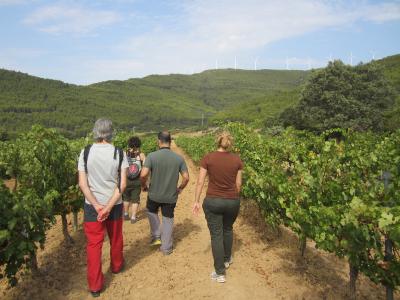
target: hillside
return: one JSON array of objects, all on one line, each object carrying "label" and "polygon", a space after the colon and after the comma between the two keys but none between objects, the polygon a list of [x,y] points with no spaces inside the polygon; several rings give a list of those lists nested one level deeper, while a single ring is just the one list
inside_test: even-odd
[{"label": "hillside", "polygon": [[27,129],[34,123],[39,123],[46,126],[59,128],[66,134],[70,136],[86,134],[91,127],[95,119],[99,117],[110,117],[119,128],[128,129],[135,127],[142,130],[157,129],[164,127],[186,127],[200,124],[203,112],[206,119],[218,112],[231,107],[239,103],[250,101],[258,101],[269,98],[282,91],[291,91],[304,82],[307,72],[299,71],[281,71],[263,70],[259,71],[231,70],[214,70],[192,75],[154,75],[139,79],[131,79],[124,81],[108,81],[86,86],[79,86],[31,76],[26,74],[5,70],[0,70],[0,107],[1,113],[0,122],[2,131],[11,134]]},{"label": "hillside", "polygon": [[377,61],[380,64],[384,67],[385,73],[390,80],[391,80],[394,86],[399,92],[400,94],[400,54],[396,55],[393,55]]},{"label": "hillside", "polygon": [[[119,129],[157,130],[164,128],[181,128],[200,125],[203,113],[205,118],[205,123],[218,121],[233,120],[249,122],[263,122],[265,119],[279,115],[283,110],[297,103],[302,84],[307,80],[308,71],[266,70],[255,71],[226,69],[222,70],[211,70],[191,75],[154,75],[143,78],[120,81],[107,81],[85,86],[72,85],[58,81],[40,78],[17,72],[0,69],[0,135],[5,132],[9,136],[27,129],[34,123],[39,123],[45,126],[59,128],[66,136],[81,136],[86,134],[91,128],[95,119],[102,117],[111,118]],[[400,91],[400,54],[377,61],[383,66],[388,77]],[[387,116],[389,128],[395,128],[399,125],[400,99],[397,108]]]},{"label": "hillside", "polygon": [[393,130],[399,128],[400,128],[400,55],[393,55],[395,56],[390,56],[383,59],[378,62],[383,65],[385,72],[387,76],[391,81],[398,94],[396,103],[395,107],[391,112],[387,114],[386,119],[386,127]]},{"label": "hillside", "polygon": [[[298,103],[302,86],[300,84],[296,87],[279,89],[275,92],[267,93],[260,97],[252,100],[241,102],[216,113],[212,118],[212,120],[217,121],[229,120],[234,121],[240,121],[248,123],[256,123],[256,125],[261,126],[266,123],[271,123],[265,121],[278,115],[285,109]],[[398,93],[396,104],[393,110],[386,114],[386,128],[393,130],[400,127],[400,55],[393,55],[376,61],[383,69],[386,76]],[[295,71],[287,71],[291,73]]]}]

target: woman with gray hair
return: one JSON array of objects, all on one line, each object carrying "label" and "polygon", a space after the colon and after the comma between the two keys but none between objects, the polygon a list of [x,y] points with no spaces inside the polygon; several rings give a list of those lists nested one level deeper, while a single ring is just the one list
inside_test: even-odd
[{"label": "woman with gray hair", "polygon": [[104,232],[107,228],[110,244],[111,268],[112,273],[119,273],[124,265],[123,252],[122,221],[123,207],[121,197],[126,185],[126,171],[128,167],[127,157],[122,150],[115,147],[111,144],[113,133],[112,124],[111,120],[104,119],[100,119],[95,122],[93,132],[95,143],[86,147],[81,152],[78,165],[79,177],[79,185],[85,197],[84,210],[84,228],[87,241],[87,277],[89,288],[93,297],[98,297],[104,286],[104,277],[102,271],[101,260],[102,246],[104,238]]},{"label": "woman with gray hair", "polygon": [[106,141],[107,143],[111,143],[113,135],[112,122],[111,120],[105,119],[98,119],[95,123],[93,130],[93,136],[95,141],[97,142]]}]

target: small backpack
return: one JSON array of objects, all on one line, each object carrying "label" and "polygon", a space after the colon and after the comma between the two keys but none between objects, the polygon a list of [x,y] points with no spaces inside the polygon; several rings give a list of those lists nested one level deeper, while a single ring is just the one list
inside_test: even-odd
[{"label": "small backpack", "polygon": [[[120,194],[121,192],[121,167],[123,160],[123,150],[119,148],[115,147],[114,152],[113,159],[116,160],[117,158],[117,151],[119,155],[118,174],[118,184],[117,184]],[[86,174],[88,174],[88,170],[87,166],[88,158],[89,153],[92,146],[93,145],[87,145],[84,149],[83,157],[84,161],[84,165]]]},{"label": "small backpack", "polygon": [[138,160],[138,156],[131,157],[130,155],[127,155],[129,167],[127,173],[127,177],[129,180],[133,180],[139,177],[142,167],[142,163],[140,159],[140,154]]}]

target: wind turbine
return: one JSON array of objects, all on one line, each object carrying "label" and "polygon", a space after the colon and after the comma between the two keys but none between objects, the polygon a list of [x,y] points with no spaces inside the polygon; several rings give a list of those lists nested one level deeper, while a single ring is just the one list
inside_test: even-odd
[{"label": "wind turbine", "polygon": [[308,70],[311,70],[311,60],[312,59],[308,58]]},{"label": "wind turbine", "polygon": [[333,62],[332,52],[331,54],[330,52],[328,59],[328,63],[331,62]]},{"label": "wind turbine", "polygon": [[235,71],[237,68],[237,57],[235,55]]},{"label": "wind turbine", "polygon": [[330,52],[329,57],[326,57],[328,61],[327,65],[329,65],[330,62],[333,62],[332,54]]},{"label": "wind turbine", "polygon": [[370,52],[372,56],[372,60],[375,60],[375,56],[376,52],[374,51],[370,51]]},{"label": "wind turbine", "polygon": [[254,69],[256,72],[257,68],[257,62],[258,58],[257,56],[254,62]]},{"label": "wind turbine", "polygon": [[215,69],[218,70],[218,59],[216,59],[215,65]]},{"label": "wind turbine", "polygon": [[353,66],[353,59],[354,57],[352,52],[350,52],[350,65]]},{"label": "wind turbine", "polygon": [[289,60],[287,56],[286,59],[286,70],[289,70]]}]

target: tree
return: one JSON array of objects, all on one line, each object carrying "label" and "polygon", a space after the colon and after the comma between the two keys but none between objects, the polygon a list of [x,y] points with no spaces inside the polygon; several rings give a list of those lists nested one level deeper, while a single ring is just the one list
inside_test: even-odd
[{"label": "tree", "polygon": [[318,132],[334,128],[350,128],[360,131],[368,130],[377,131],[382,131],[384,128],[384,113],[393,106],[395,97],[394,89],[386,79],[382,70],[377,63],[372,63],[365,65],[361,64],[355,67],[346,65],[340,61],[329,62],[327,67],[321,70],[316,71],[310,78],[301,94],[300,102],[296,107],[285,110],[280,117],[285,126],[293,126],[299,129],[305,129]]}]

